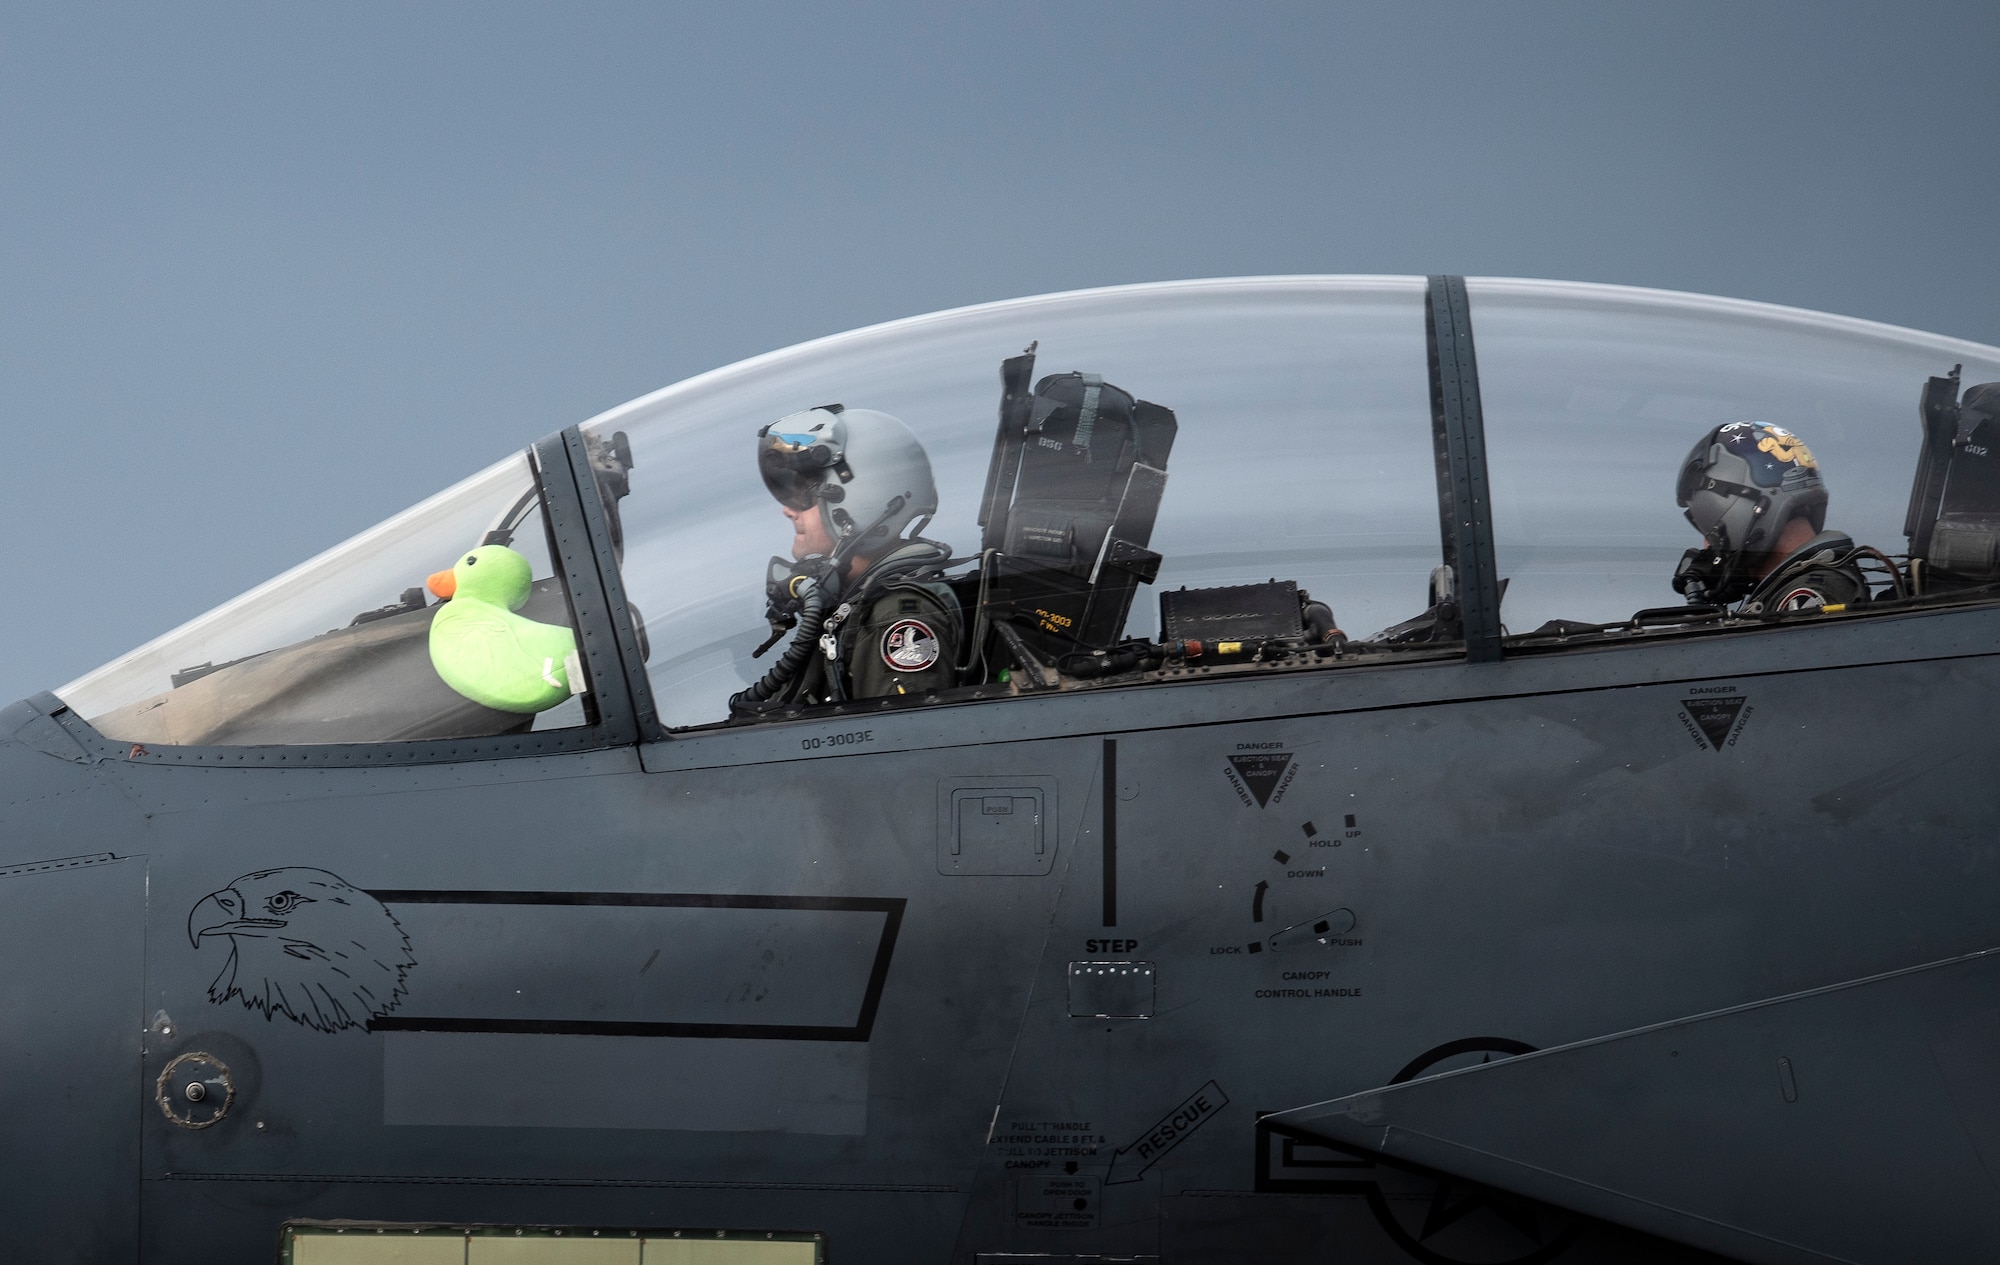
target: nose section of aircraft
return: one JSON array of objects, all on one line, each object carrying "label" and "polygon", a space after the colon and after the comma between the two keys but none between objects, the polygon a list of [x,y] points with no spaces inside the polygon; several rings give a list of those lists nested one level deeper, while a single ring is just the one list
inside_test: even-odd
[{"label": "nose section of aircraft", "polygon": [[233,887],[206,895],[190,912],[188,930],[190,944],[198,948],[201,936],[237,923],[242,917],[244,906],[243,898]]}]

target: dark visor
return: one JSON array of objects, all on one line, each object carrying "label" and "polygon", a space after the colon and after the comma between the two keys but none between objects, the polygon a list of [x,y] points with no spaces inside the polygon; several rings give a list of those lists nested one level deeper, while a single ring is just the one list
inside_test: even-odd
[{"label": "dark visor", "polygon": [[760,474],[768,491],[783,505],[796,510],[805,510],[814,505],[817,489],[826,471],[839,460],[834,449],[815,435],[781,433],[767,426],[759,434],[758,462]]},{"label": "dark visor", "polygon": [[1710,441],[1703,441],[1684,463],[1680,473],[1676,489],[1677,504],[1683,508],[1687,507],[1691,497],[1699,487],[1703,479]]}]

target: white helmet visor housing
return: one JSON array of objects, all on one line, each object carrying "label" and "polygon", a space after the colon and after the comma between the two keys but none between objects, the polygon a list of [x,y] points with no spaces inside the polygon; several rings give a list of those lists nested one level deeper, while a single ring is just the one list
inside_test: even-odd
[{"label": "white helmet visor housing", "polygon": [[795,510],[807,510],[816,503],[819,486],[829,475],[839,479],[844,468],[846,429],[839,416],[842,411],[838,405],[821,407],[789,415],[758,431],[758,466],[766,488],[779,503]]},{"label": "white helmet visor housing", "polygon": [[927,454],[914,433],[899,419],[884,412],[832,404],[788,415],[759,431],[759,469],[767,488],[778,502],[798,511],[818,505],[824,525],[841,558],[872,555],[901,536],[912,523],[934,517],[939,499]]}]

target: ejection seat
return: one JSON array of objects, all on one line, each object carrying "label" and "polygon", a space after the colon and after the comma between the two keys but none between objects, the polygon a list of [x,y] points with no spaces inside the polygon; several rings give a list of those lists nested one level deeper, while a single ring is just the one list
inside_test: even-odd
[{"label": "ejection seat", "polygon": [[1010,666],[1051,680],[1065,658],[1111,648],[1120,640],[1138,585],[1155,580],[1162,558],[1148,546],[1167,480],[1166,467],[1178,426],[1172,410],[1134,397],[1092,373],[1049,374],[1033,385],[1035,346],[1003,362],[999,426],[978,521],[982,531],[981,562],[960,597],[975,612],[974,651],[984,662],[979,678]]},{"label": "ejection seat", "polygon": [[1930,593],[2000,584],[2000,382],[1973,385],[1959,395],[1961,367],[1954,367],[1949,376],[1929,378],[1919,399],[1923,439],[1904,526],[1917,591]]}]

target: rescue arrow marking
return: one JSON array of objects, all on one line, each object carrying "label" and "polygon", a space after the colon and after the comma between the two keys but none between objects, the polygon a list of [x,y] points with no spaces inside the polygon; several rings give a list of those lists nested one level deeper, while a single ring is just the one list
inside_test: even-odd
[{"label": "rescue arrow marking", "polygon": [[1178,1145],[1230,1101],[1215,1081],[1210,1080],[1130,1145],[1114,1150],[1106,1185],[1138,1182],[1145,1171]]}]

